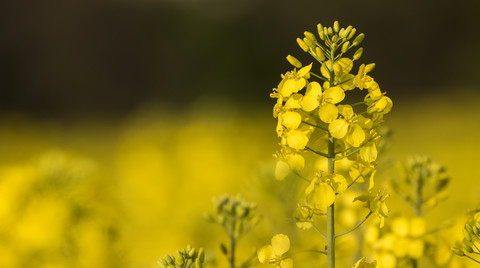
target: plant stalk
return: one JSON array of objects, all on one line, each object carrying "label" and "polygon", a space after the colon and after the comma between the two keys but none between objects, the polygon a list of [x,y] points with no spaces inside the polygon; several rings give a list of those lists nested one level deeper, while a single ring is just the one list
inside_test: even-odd
[{"label": "plant stalk", "polygon": [[[335,268],[335,241],[334,218],[334,203],[327,208],[327,268]],[[334,138],[329,134],[328,149],[328,173],[333,175],[334,171],[334,164],[335,160],[334,159],[335,155],[334,148]]]}]

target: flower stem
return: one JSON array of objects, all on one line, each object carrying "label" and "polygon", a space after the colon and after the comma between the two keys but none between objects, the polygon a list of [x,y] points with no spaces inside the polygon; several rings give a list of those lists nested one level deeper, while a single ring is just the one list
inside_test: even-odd
[{"label": "flower stem", "polygon": [[342,233],[335,235],[335,237],[338,237],[349,233],[355,230],[361,226],[371,215],[374,212],[370,211],[364,219],[355,226],[349,230],[346,231]]},{"label": "flower stem", "polygon": [[232,235],[230,238],[230,247],[231,245],[230,252],[230,258],[229,260],[230,264],[230,268],[235,268],[235,257],[236,241],[234,237]]},{"label": "flower stem", "polygon": [[[334,203],[327,208],[327,268],[335,268],[335,241],[334,218]],[[334,171],[335,156],[334,147],[334,138],[329,134],[328,149],[328,173],[333,175]]]}]

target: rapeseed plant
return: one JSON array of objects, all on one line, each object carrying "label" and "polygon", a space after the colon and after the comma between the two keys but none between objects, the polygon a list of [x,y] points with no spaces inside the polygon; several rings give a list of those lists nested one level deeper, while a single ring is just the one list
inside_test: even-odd
[{"label": "rapeseed plant", "polygon": [[[352,57],[346,57],[347,52],[356,47],[363,41],[365,34],[356,34],[356,29],[351,26],[341,29],[337,20],[332,27],[317,26],[319,40],[313,33],[306,31],[303,39],[297,38],[297,42],[301,49],[312,56],[320,66],[320,73],[314,72],[313,62],[305,65],[289,54],[286,58],[295,68],[281,75],[282,79],[271,95],[276,101],[273,111],[273,116],[278,119],[276,131],[280,141],[281,150],[276,154],[278,160],[275,170],[275,174],[278,180],[284,180],[291,170],[302,179],[308,182],[303,199],[299,202],[295,217],[298,227],[302,229],[314,228],[327,242],[326,251],[328,268],[335,267],[335,239],[356,229],[373,214],[378,217],[381,227],[389,213],[385,201],[389,195],[380,190],[374,191],[374,179],[379,139],[379,129],[385,114],[389,113],[393,105],[391,100],[380,89],[379,85],[369,74],[376,64],[361,64],[356,75],[351,74],[355,63],[363,54],[363,48],[357,48]],[[368,191],[358,196],[354,199],[363,202],[369,211],[363,220],[351,229],[340,233],[335,232],[335,202],[338,197],[359,181],[369,181]],[[272,262],[281,267],[291,267],[291,261],[283,263],[282,254],[272,254],[268,246],[257,252],[260,262]],[[327,168],[307,167],[304,155],[313,153],[316,158],[327,158]],[[357,88],[366,91],[363,101],[352,103],[345,94]],[[350,160],[348,172],[335,167],[336,162],[346,158]],[[315,225],[320,216],[326,216],[326,233],[321,232]]]}]

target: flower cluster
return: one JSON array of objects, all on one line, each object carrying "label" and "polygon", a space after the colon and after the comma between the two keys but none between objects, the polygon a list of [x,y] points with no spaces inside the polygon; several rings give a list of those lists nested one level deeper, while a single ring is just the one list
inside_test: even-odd
[{"label": "flower cluster", "polygon": [[469,218],[463,229],[463,240],[461,244],[461,248],[459,247],[454,247],[451,249],[453,253],[461,257],[466,257],[470,259],[475,262],[480,263],[480,259],[472,257],[480,254],[480,210],[476,210],[470,212]]},{"label": "flower cluster", "polygon": [[204,264],[204,259],[205,259],[203,247],[197,250],[189,245],[188,244],[186,249],[178,250],[175,253],[175,255],[170,254],[166,254],[164,257],[159,259],[157,263],[160,268],[165,268],[169,267],[180,268],[192,267],[193,264],[195,268],[202,268]]},{"label": "flower cluster", "polygon": [[[273,110],[274,117],[278,119],[276,131],[280,139],[281,150],[276,154],[278,160],[275,171],[276,179],[283,180],[292,169],[297,174],[305,168],[305,152],[310,152],[329,159],[333,162],[346,157],[354,163],[348,175],[330,170],[315,169],[312,178],[306,178],[310,183],[305,192],[305,198],[300,203],[295,216],[298,227],[309,228],[313,215],[325,215],[328,206],[334,203],[337,195],[343,192],[354,183],[363,181],[367,176],[370,182],[369,192],[373,187],[373,178],[379,138],[379,127],[383,120],[383,116],[392,109],[392,101],[381,91],[377,82],[369,75],[375,64],[361,64],[356,75],[351,73],[355,63],[363,53],[363,48],[357,48],[352,57],[346,57],[347,53],[362,42],[365,34],[356,34],[356,29],[351,26],[341,29],[336,21],[333,28],[318,25],[318,39],[312,32],[305,32],[303,39],[297,39],[300,48],[311,55],[320,66],[320,73],[315,73],[314,62],[305,65],[291,55],[286,58],[295,68],[282,75],[282,79],[270,96],[277,100]],[[375,214],[383,219],[388,212],[384,204],[384,197],[376,198],[374,193],[370,192],[371,198],[361,197],[357,200],[368,202],[367,207],[375,209]],[[347,92],[357,89],[366,92],[363,100],[349,105],[347,98]]]}]

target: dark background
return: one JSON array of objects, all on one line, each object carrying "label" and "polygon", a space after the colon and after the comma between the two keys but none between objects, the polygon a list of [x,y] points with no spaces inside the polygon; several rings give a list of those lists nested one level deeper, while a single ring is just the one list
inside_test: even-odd
[{"label": "dark background", "polygon": [[403,0],[342,1],[208,0],[88,0],[82,1],[48,0],[44,1],[4,1],[0,6],[0,60],[1,64],[0,109],[1,113],[20,113],[50,117],[97,115],[123,116],[146,102],[156,101],[182,108],[198,98],[208,96],[221,96],[245,105],[264,104],[270,91],[279,82],[280,74],[291,68],[285,58],[289,54],[304,58],[295,41],[306,30],[316,33],[316,24],[330,25],[337,19],[344,28],[350,24],[366,34],[363,62],[374,62],[378,65],[373,74],[383,90],[393,98],[407,98],[449,91],[453,92],[464,88],[479,89],[478,82],[480,55],[480,0],[433,1]]}]

